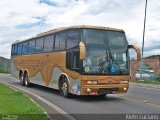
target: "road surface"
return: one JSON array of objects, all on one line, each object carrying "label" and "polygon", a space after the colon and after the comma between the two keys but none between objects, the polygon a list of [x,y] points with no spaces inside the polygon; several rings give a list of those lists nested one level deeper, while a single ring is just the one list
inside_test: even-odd
[{"label": "road surface", "polygon": [[[160,89],[154,89],[142,87],[134,86],[130,86],[129,90],[127,94],[115,95],[108,95],[104,98],[97,97],[75,96],[72,98],[64,98],[61,94],[60,96],[59,91],[35,85],[29,88],[20,85],[18,80],[14,78],[9,75],[6,75],[0,74],[0,82],[8,84],[24,90],[28,91],[33,94],[37,96],[34,96],[27,94],[39,104],[46,109],[46,110],[53,119],[64,119],[57,110],[53,109],[56,105],[57,109],[59,109],[66,113],[74,120],[74,119],[79,120],[105,120],[113,118],[118,120],[125,119],[129,119],[127,115],[135,115],[131,117],[137,117],[136,115],[139,114],[154,114],[156,119],[160,119]],[[45,100],[43,101],[39,100],[41,98]],[[49,102],[47,105],[45,101]]]}]

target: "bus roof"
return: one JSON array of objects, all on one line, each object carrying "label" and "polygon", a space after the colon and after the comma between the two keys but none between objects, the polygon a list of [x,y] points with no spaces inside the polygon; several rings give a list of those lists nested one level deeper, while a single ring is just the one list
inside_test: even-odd
[{"label": "bus roof", "polygon": [[98,26],[84,25],[74,25],[76,26],[62,27],[61,27],[47,31],[42,33],[38,34],[35,36],[31,38],[23,40],[24,41],[19,41],[19,40],[12,44],[14,44],[19,43],[25,41],[33,39],[39,37],[54,33],[59,32],[64,30],[73,29],[77,29],[75,28],[79,29],[86,28],[90,29],[94,29],[109,30],[114,31],[125,32],[121,29],[114,28],[108,27]]}]

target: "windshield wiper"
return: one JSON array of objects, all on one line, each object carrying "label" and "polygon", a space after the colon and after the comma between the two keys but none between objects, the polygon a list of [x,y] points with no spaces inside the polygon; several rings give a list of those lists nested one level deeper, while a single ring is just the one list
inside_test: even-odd
[{"label": "windshield wiper", "polygon": [[[120,74],[122,74],[122,71],[119,65],[115,59],[112,55],[110,49],[108,48],[109,53],[108,53],[106,48],[106,56],[109,56],[109,57],[113,63],[115,63],[119,70]],[[111,63],[109,59],[110,64],[111,66]],[[108,54],[109,54],[110,55],[108,55]]]},{"label": "windshield wiper", "polygon": [[109,58],[107,48],[106,50],[106,55],[105,60],[104,60],[99,64],[99,68],[98,72],[101,72],[105,70],[105,66],[107,62],[107,69],[106,69],[108,74],[109,71],[110,70],[108,70],[110,62],[109,63]]},{"label": "windshield wiper", "polygon": [[100,72],[104,71],[105,68],[104,67],[107,62],[107,60],[103,61],[99,64],[99,66],[98,72]]}]

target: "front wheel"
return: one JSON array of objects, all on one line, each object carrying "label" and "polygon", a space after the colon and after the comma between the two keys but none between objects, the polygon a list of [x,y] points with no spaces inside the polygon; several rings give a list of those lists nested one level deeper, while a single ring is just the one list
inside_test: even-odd
[{"label": "front wheel", "polygon": [[98,95],[98,97],[103,98],[105,98],[107,94],[100,94],[102,95]]},{"label": "front wheel", "polygon": [[66,78],[64,78],[63,81],[62,86],[62,90],[63,96],[69,98],[71,95],[69,92],[68,80],[67,82]]}]

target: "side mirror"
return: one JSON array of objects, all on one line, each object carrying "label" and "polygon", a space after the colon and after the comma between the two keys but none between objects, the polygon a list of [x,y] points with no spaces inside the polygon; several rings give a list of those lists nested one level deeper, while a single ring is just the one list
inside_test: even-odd
[{"label": "side mirror", "polygon": [[82,42],[79,43],[80,55],[80,60],[84,60],[86,57],[86,48],[84,43]]},{"label": "side mirror", "polygon": [[135,49],[135,50],[137,54],[137,61],[140,61],[141,57],[140,48],[138,46],[132,45],[128,45],[128,49],[132,48]]}]

